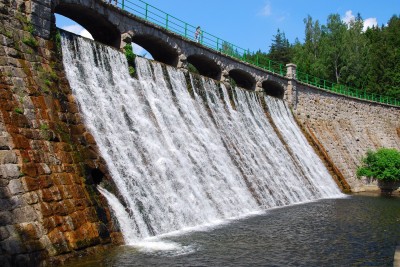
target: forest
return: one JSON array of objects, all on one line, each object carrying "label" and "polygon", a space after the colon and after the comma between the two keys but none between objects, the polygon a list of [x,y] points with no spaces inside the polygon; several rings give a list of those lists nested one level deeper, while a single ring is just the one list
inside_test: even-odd
[{"label": "forest", "polygon": [[298,75],[303,73],[329,81],[333,84],[342,84],[352,87],[369,94],[376,94],[391,97],[400,100],[400,17],[395,15],[384,25],[363,30],[363,20],[360,14],[349,23],[342,21],[339,14],[330,14],[325,25],[309,16],[304,19],[305,29],[305,37],[303,43],[297,39],[293,44],[289,42],[284,33],[278,29],[272,40],[268,53],[259,51],[247,56],[257,60],[257,62],[269,60],[286,64],[290,62],[297,64]]}]

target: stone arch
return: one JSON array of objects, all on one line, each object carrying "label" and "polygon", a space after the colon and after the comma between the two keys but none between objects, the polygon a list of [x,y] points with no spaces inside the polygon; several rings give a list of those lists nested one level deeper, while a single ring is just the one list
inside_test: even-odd
[{"label": "stone arch", "polygon": [[62,15],[71,19],[83,26],[93,36],[94,40],[99,42],[119,49],[121,41],[121,34],[117,26],[113,25],[105,16],[97,12],[95,8],[91,7],[88,7],[78,3],[74,3],[74,1],[55,1],[52,12]]},{"label": "stone arch", "polygon": [[279,83],[275,81],[270,80],[266,80],[262,82],[262,87],[265,94],[282,99],[283,99],[284,95],[284,87]]},{"label": "stone arch", "polygon": [[255,90],[256,81],[254,77],[252,75],[245,71],[238,69],[233,69],[229,71],[229,75],[236,83],[238,87],[241,87],[245,89],[251,90]]},{"label": "stone arch", "polygon": [[216,80],[220,80],[221,78],[221,67],[213,60],[203,55],[191,55],[187,57],[187,62],[191,64],[198,70],[199,74]]},{"label": "stone arch", "polygon": [[179,54],[177,49],[173,48],[170,44],[160,38],[147,34],[134,34],[132,37],[132,42],[136,43],[145,49],[150,53],[154,60],[164,63],[171,66],[177,67],[179,58]]}]

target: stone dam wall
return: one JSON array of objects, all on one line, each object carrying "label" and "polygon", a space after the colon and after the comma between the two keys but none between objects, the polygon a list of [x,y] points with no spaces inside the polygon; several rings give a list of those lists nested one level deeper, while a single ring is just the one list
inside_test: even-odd
[{"label": "stone dam wall", "polygon": [[356,170],[360,163],[361,158],[365,155],[368,149],[375,150],[382,147],[393,148],[400,150],[400,108],[360,100],[344,96],[339,95],[319,89],[306,86],[301,84],[297,84],[294,94],[293,113],[305,131],[316,138],[334,164],[344,177],[351,188],[352,192],[356,192],[377,189],[373,181],[365,180],[361,180],[356,177]]},{"label": "stone dam wall", "polygon": [[0,266],[33,266],[51,257],[50,265],[54,265],[58,261],[86,248],[106,245],[120,240],[120,235],[114,231],[106,201],[96,191],[94,179],[108,179],[107,169],[98,154],[96,144],[92,136],[86,130],[63,70],[61,54],[56,45],[54,24],[47,31],[53,38],[45,39],[38,37],[38,31],[43,31],[42,25],[51,24],[44,19],[40,26],[33,23],[31,11],[40,10],[51,18],[50,1],[13,1],[5,0],[0,2],[0,236]]},{"label": "stone dam wall", "polygon": [[[54,17],[51,13],[51,0],[2,0],[0,6],[0,266],[10,266],[53,265],[74,254],[90,250],[95,251],[121,241],[121,236],[112,222],[106,201],[95,188],[97,182],[101,179],[111,180],[106,167],[98,151],[96,143],[84,125],[64,72],[55,32]],[[354,191],[365,190],[371,183],[355,179],[355,169],[366,150],[386,146],[400,149],[400,109],[353,99],[297,84],[296,89],[292,91],[293,112],[303,129],[316,138],[334,164],[348,181]]]}]

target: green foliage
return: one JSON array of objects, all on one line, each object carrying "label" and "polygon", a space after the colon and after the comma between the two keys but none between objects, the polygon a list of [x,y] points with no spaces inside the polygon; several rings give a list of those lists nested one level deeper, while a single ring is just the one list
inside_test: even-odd
[{"label": "green foliage", "polygon": [[56,46],[56,50],[58,54],[61,54],[62,49],[61,42],[61,34],[59,30],[57,28],[56,34],[54,36],[54,41]]},{"label": "green foliage", "polygon": [[[305,39],[302,44],[298,39],[290,48],[293,62],[297,65],[299,71],[330,81],[362,89],[367,93],[384,95],[400,99],[400,54],[400,18],[395,15],[390,19],[386,26],[369,28],[364,32],[363,27],[364,23],[360,14],[352,21],[347,24],[342,21],[339,14],[330,14],[325,25],[321,25],[318,20],[314,21],[309,15],[305,20]],[[281,43],[285,36],[278,31],[274,41]]]},{"label": "green foliage", "polygon": [[278,28],[276,36],[275,34],[269,51],[268,58],[271,60],[279,62],[283,62],[287,63],[292,61],[292,49],[288,39],[286,37],[284,32],[281,32]]},{"label": "green foliage", "polygon": [[46,124],[41,124],[40,126],[40,130],[45,131],[49,129],[49,126]]},{"label": "green foliage", "polygon": [[199,72],[195,66],[189,63],[188,64],[188,70],[193,73],[199,74]]},{"label": "green foliage", "polygon": [[400,181],[400,152],[395,149],[382,148],[376,151],[368,151],[365,157],[362,158],[362,165],[357,170],[357,176],[359,177],[364,176],[384,181]]},{"label": "green foliage", "polygon": [[136,56],[134,52],[131,44],[127,44],[124,48],[125,55],[128,63],[129,69],[129,74],[133,77],[134,77],[136,73],[135,68],[135,60]]},{"label": "green foliage", "polygon": [[135,59],[136,55],[134,54],[133,49],[131,44],[127,44],[124,48],[126,58],[129,66],[134,66],[135,64]]},{"label": "green foliage", "polygon": [[235,50],[233,44],[231,44],[228,42],[224,41],[222,44],[222,48],[220,48],[220,52],[228,55],[233,57],[240,58],[241,58],[240,53],[239,53],[236,48]]},{"label": "green foliage", "polygon": [[29,38],[25,38],[21,41],[25,44],[35,49],[37,49],[39,45],[39,43],[32,37],[27,37]]},{"label": "green foliage", "polygon": [[130,76],[133,77],[136,73],[136,71],[134,67],[130,66],[128,68]]},{"label": "green foliage", "polygon": [[22,109],[17,107],[17,108],[14,109],[14,112],[18,114],[23,114],[23,110]]}]

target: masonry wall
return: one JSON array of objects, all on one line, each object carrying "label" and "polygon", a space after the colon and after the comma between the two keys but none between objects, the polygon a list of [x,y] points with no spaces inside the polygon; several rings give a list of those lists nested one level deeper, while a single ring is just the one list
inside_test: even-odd
[{"label": "masonry wall", "polygon": [[[107,204],[97,191],[93,179],[93,173],[104,174],[104,179],[108,179],[107,170],[103,161],[99,156],[96,144],[92,136],[87,132],[64,74],[60,53],[57,48],[54,28],[49,27],[50,11],[50,1],[45,1],[1,0],[0,5],[0,266],[32,266],[49,257],[60,260],[65,257],[89,247],[98,247],[109,244],[120,237],[118,233],[114,233]],[[41,20],[37,14],[45,14]],[[32,16],[34,10],[40,12]]]},{"label": "masonry wall", "polygon": [[296,117],[304,127],[304,129],[316,137],[336,166],[344,176],[354,192],[362,191],[370,189],[376,189],[372,181],[364,180],[359,180],[356,176],[356,169],[360,164],[360,160],[365,154],[368,149],[374,150],[378,148],[384,147],[400,149],[400,108],[383,105],[359,100],[334,94],[323,90],[297,84],[294,99],[293,111]]}]

